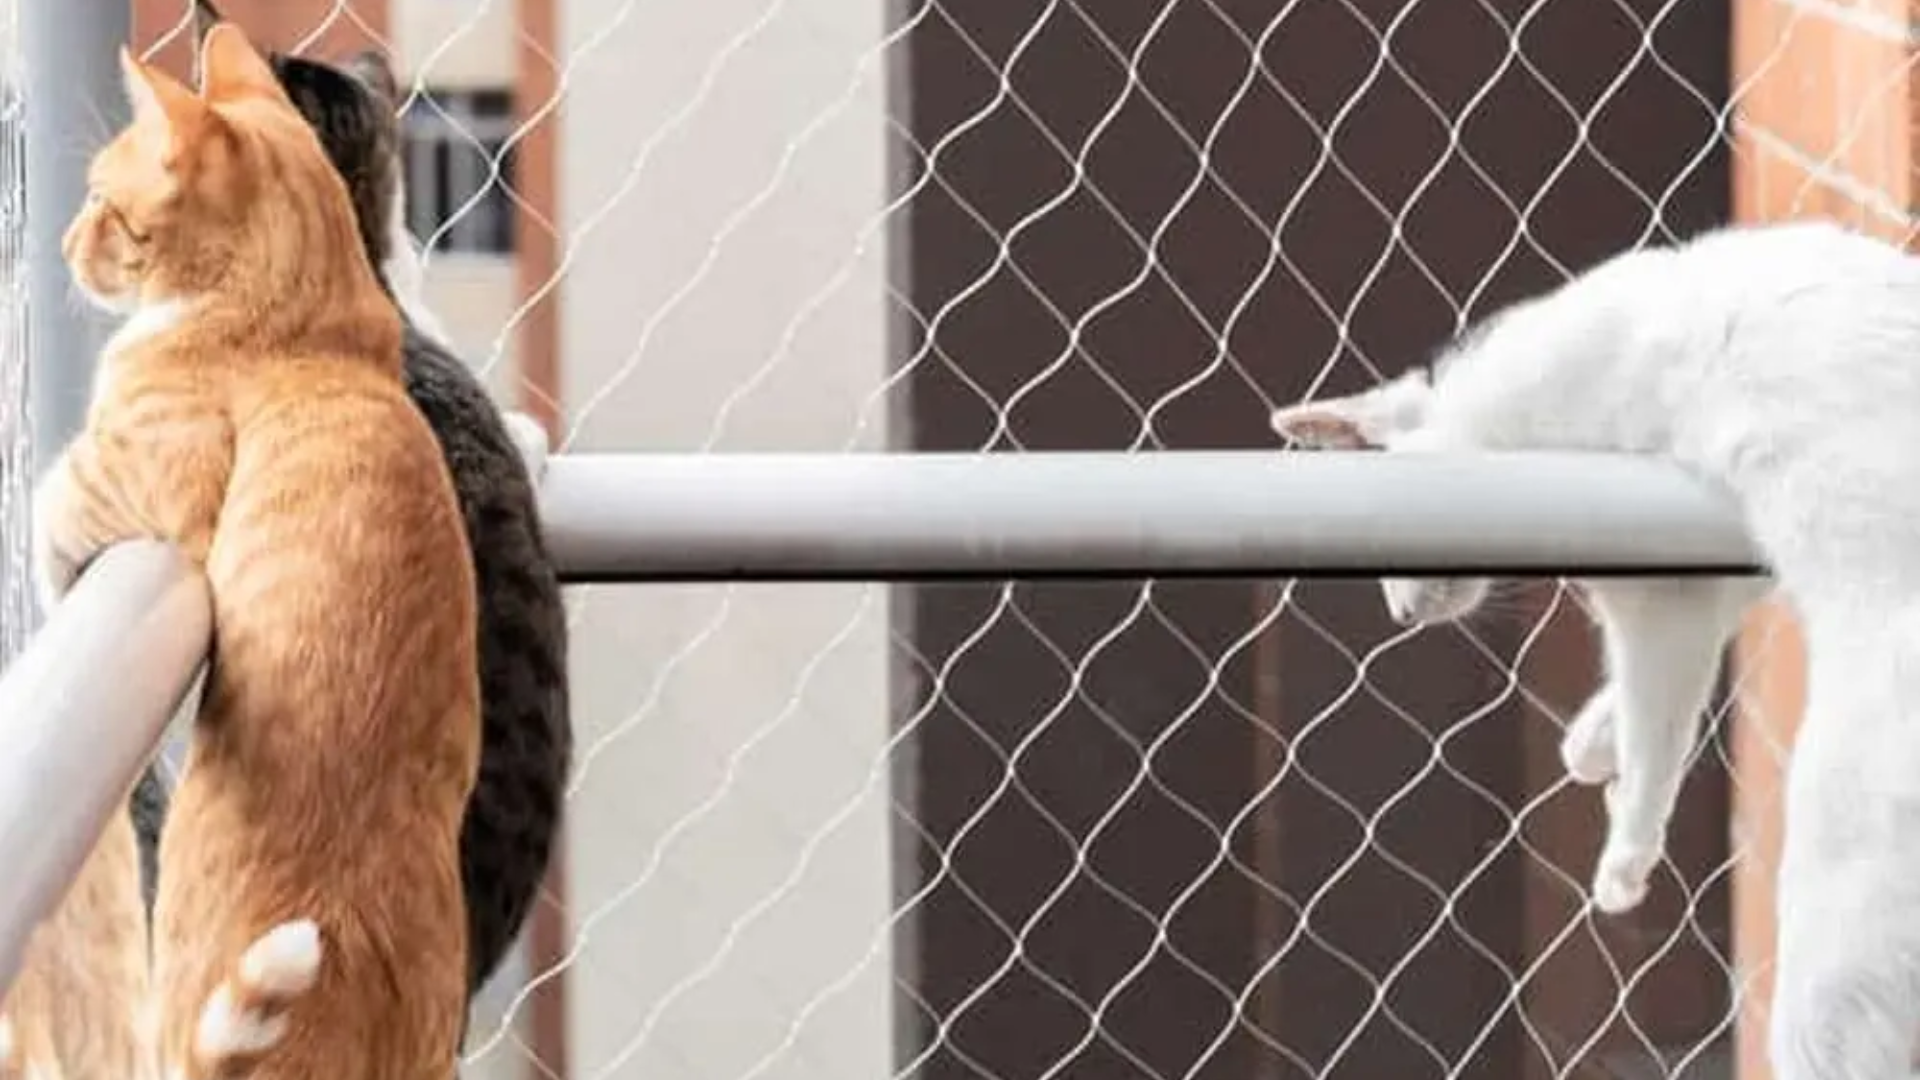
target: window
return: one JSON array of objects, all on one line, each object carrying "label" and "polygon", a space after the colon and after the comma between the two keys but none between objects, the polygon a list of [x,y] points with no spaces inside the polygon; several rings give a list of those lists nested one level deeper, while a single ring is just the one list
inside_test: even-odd
[{"label": "window", "polygon": [[514,151],[504,146],[514,127],[512,95],[504,89],[424,91],[410,104],[402,118],[408,228],[422,243],[433,237],[433,251],[507,255],[512,251],[515,204],[508,192],[514,177]]}]

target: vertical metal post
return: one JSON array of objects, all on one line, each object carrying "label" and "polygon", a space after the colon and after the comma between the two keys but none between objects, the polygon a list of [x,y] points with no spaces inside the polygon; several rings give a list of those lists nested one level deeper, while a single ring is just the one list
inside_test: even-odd
[{"label": "vertical metal post", "polygon": [[77,429],[84,415],[94,360],[108,330],[107,322],[70,299],[70,280],[60,250],[62,234],[85,197],[88,158],[128,117],[118,70],[117,49],[129,40],[131,4],[126,0],[28,0],[20,9],[27,113],[25,234],[30,356],[28,383],[35,475]]}]

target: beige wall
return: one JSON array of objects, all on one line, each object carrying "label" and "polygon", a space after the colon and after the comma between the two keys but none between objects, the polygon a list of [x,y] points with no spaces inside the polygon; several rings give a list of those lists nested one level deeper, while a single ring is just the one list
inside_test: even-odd
[{"label": "beige wall", "polygon": [[516,309],[514,268],[511,259],[484,255],[439,253],[429,257],[424,278],[425,301],[445,329],[462,357],[484,372],[489,386],[502,406],[514,406],[518,390],[515,335],[509,332],[509,322]]},{"label": "beige wall", "polygon": [[515,72],[515,5],[501,0],[483,4],[470,2],[450,3],[439,0],[392,0],[390,27],[392,51],[405,71],[411,73],[427,72],[431,85],[450,88],[473,88],[503,85],[511,81]]},{"label": "beige wall", "polygon": [[[569,988],[574,1077],[745,1077],[859,1080],[890,1077],[889,805],[880,750],[887,733],[887,593],[880,586],[599,588],[577,595],[574,678],[582,750],[579,793],[572,802],[570,921],[587,942]],[[855,71],[883,34],[880,0],[789,0],[702,91],[703,70],[766,9],[758,0],[624,6],[615,0],[560,0],[562,50],[601,44],[571,60],[559,164],[562,235],[576,234],[562,307],[561,387],[577,450],[833,450],[883,446],[886,416],[876,406],[857,435],[859,407],[884,377],[884,245],[878,236],[856,251],[858,233],[884,204],[883,70]],[[771,182],[788,142],[828,109],[832,115]],[[794,328],[795,317],[837,273],[845,280]],[[730,217],[754,207],[714,249]],[[809,1003],[820,1003],[804,1026],[790,1027]]]}]

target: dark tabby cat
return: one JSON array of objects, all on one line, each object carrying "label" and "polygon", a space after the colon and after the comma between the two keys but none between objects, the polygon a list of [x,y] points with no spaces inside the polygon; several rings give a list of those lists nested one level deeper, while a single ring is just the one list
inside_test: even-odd
[{"label": "dark tabby cat", "polygon": [[[479,646],[483,707],[483,745],[479,779],[465,815],[461,840],[462,873],[469,914],[471,993],[496,970],[522,927],[538,894],[558,832],[572,744],[566,667],[567,625],[557,578],[543,541],[528,461],[536,472],[544,465],[545,440],[529,417],[502,418],[474,373],[437,338],[419,328],[419,297],[398,295],[406,320],[404,360],[407,391],[434,431],[450,464],[473,552],[480,601]],[[392,290],[389,266],[412,257],[399,216],[401,208],[396,83],[382,55],[365,52],[343,69],[312,60],[274,55],[271,64],[287,94],[316,131],[329,158],[348,183],[368,257]],[[133,810],[144,848],[151,850],[165,812],[162,789],[150,774],[136,791]],[[197,0],[197,23],[201,35],[221,18],[210,3]]]}]

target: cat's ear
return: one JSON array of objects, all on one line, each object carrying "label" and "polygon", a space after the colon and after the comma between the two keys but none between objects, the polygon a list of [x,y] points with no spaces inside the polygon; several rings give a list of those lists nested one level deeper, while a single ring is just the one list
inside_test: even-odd
[{"label": "cat's ear", "polygon": [[225,19],[215,6],[207,0],[195,0],[192,19],[194,32],[192,54],[192,70],[191,74],[196,85],[203,84],[204,78],[200,59],[205,39],[210,30]]},{"label": "cat's ear", "polygon": [[201,73],[201,96],[210,101],[227,101],[256,96],[267,96],[284,102],[288,100],[268,61],[256,51],[243,32],[233,23],[223,22],[210,28],[202,39],[199,66]]},{"label": "cat's ear", "polygon": [[165,72],[142,62],[124,45],[120,51],[120,61],[125,88],[132,108],[134,127],[160,140],[155,147],[164,157],[189,137],[207,117],[206,105],[186,86]]},{"label": "cat's ear", "polygon": [[398,78],[386,53],[376,49],[366,49],[352,57],[345,66],[349,73],[359,79],[392,107],[398,107],[401,95]]},{"label": "cat's ear", "polygon": [[207,0],[195,0],[193,15],[194,36],[196,57],[209,31],[225,19],[215,6]]},{"label": "cat's ear", "polygon": [[1417,369],[1366,391],[1345,397],[1300,403],[1275,410],[1270,417],[1270,424],[1275,433],[1313,448],[1336,449],[1365,449],[1382,447],[1389,436],[1416,428],[1423,420],[1431,386],[1424,369]]}]

